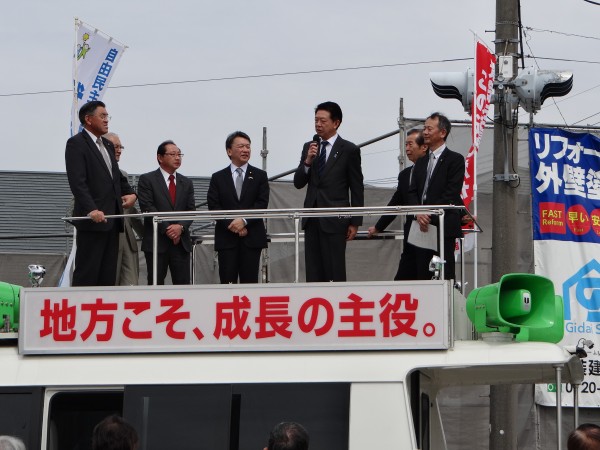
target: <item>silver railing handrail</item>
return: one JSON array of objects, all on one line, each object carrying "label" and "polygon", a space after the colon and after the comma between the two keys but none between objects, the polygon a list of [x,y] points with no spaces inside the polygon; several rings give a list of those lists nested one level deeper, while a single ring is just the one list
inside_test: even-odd
[{"label": "silver railing handrail", "polygon": [[[440,216],[440,224],[437,236],[444,236],[444,220],[445,210],[463,210],[469,216],[479,231],[482,231],[476,220],[464,206],[442,205],[416,205],[414,206],[382,206],[360,207],[322,208],[312,208],[262,209],[207,211],[188,211],[156,212],[132,214],[105,215],[106,219],[133,217],[153,217],[153,284],[156,285],[157,265],[157,246],[158,224],[163,221],[184,220],[217,220],[243,218],[248,219],[294,219],[295,255],[295,284],[299,279],[299,246],[300,222],[302,218],[325,217],[340,217],[394,215],[405,215],[428,214]],[[63,217],[62,220],[72,221],[77,220],[91,220],[88,216],[82,217]],[[444,246],[440,245],[439,251],[441,260],[445,262]],[[442,264],[440,277],[444,280],[444,264]]]}]

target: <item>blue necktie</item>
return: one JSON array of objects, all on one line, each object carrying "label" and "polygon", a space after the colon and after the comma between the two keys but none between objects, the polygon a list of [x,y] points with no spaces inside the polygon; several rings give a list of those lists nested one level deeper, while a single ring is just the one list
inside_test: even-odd
[{"label": "blue necktie", "polygon": [[318,170],[319,176],[321,176],[323,172],[326,162],[326,148],[328,141],[322,141],[321,146],[321,147],[318,159]]}]

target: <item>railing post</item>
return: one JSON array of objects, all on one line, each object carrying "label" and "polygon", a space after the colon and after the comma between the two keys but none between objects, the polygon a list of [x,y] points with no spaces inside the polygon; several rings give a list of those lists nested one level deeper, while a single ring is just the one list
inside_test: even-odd
[{"label": "railing post", "polygon": [[153,285],[156,286],[157,284],[157,251],[158,243],[157,245],[158,227],[158,217],[154,216],[153,219],[153,251],[152,270],[153,278],[152,276]]},{"label": "railing post", "polygon": [[440,279],[445,280],[445,264],[446,266],[445,243],[444,233],[445,231],[445,212],[442,208],[439,218],[439,252],[441,260],[444,261],[441,265]]},{"label": "railing post", "polygon": [[300,222],[300,218],[296,217],[294,217],[295,235],[295,276],[294,283],[298,283],[299,281],[299,236]]},{"label": "railing post", "polygon": [[562,450],[563,447],[562,442],[562,372],[563,364],[558,364],[554,366],[556,371],[556,410],[557,432],[557,449]]}]

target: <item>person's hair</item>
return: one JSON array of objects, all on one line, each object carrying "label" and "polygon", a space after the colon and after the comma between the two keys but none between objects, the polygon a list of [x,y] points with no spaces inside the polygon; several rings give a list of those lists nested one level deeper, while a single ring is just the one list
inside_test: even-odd
[{"label": "person's hair", "polygon": [[234,140],[239,137],[243,138],[247,140],[251,143],[251,140],[249,136],[245,133],[241,131],[235,131],[233,132],[227,136],[225,144],[225,148],[227,149],[231,149],[233,144]]},{"label": "person's hair", "polygon": [[445,142],[450,133],[451,129],[451,123],[449,119],[444,115],[438,112],[434,112],[426,119],[438,119],[438,128],[441,130],[445,130],[446,134],[444,138]]},{"label": "person's hair", "polygon": [[157,149],[157,155],[165,155],[166,151],[166,146],[171,144],[173,145],[177,145],[171,140],[166,140],[159,145]]},{"label": "person's hair", "polygon": [[298,423],[294,422],[282,422],[274,427],[270,434],[267,450],[308,450],[309,442],[309,438],[308,433],[304,427]]},{"label": "person's hair", "polygon": [[81,124],[85,126],[85,117],[89,115],[93,115],[98,107],[107,107],[104,103],[100,101],[91,101],[84,104],[80,109],[78,115]]},{"label": "person's hair", "polygon": [[417,137],[415,139],[415,143],[419,146],[423,146],[424,144],[424,139],[422,134],[422,130],[415,128],[411,129],[407,132],[407,137],[417,133]]},{"label": "person's hair", "polygon": [[567,443],[567,450],[595,450],[600,449],[600,426],[590,423],[586,423],[581,425],[570,433]]},{"label": "person's hair", "polygon": [[92,442],[92,450],[133,450],[137,448],[138,440],[138,435],[135,429],[121,417],[116,415],[112,415],[104,419],[96,425],[93,431]]},{"label": "person's hair", "polygon": [[315,109],[315,113],[319,111],[319,110],[323,110],[329,112],[331,120],[334,121],[339,120],[340,124],[341,124],[343,116],[342,111],[339,105],[334,102],[328,101],[318,105]]},{"label": "person's hair", "polygon": [[103,137],[110,140],[110,138],[117,137],[118,137],[118,134],[113,132],[107,132],[107,133],[103,135]]},{"label": "person's hair", "polygon": [[0,450],[26,450],[26,446],[22,440],[16,437],[4,435],[0,437]]}]

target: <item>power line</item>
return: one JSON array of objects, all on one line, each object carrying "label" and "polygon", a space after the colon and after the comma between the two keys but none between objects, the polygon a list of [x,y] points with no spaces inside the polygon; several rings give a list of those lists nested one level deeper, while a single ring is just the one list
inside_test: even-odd
[{"label": "power line", "polygon": [[[263,78],[324,73],[371,69],[431,64],[464,61],[471,60],[474,58],[471,57],[467,58],[458,58],[401,63],[374,65],[312,70],[264,74],[223,77],[200,79],[136,84],[121,85],[108,87],[108,89],[115,89],[139,87],[145,87],[186,84],[196,83],[226,81],[249,79]],[[34,95],[73,92],[69,89],[67,90],[58,90],[0,94],[0,97]]]},{"label": "power line", "polygon": [[[529,41],[531,38],[526,34],[528,33],[524,33],[526,37],[526,39],[525,43],[529,49],[532,54],[532,58],[533,58],[535,63],[538,68],[539,69],[541,68],[540,67],[535,56],[533,56],[533,51],[530,45],[529,46]],[[552,98],[554,105],[558,111],[566,127],[567,126],[568,126],[567,122],[554,97],[552,97]]]},{"label": "power line", "polygon": [[525,55],[526,58],[530,58],[542,60],[549,60],[567,62],[572,62],[588,64],[600,64],[600,61],[577,60],[574,59],[562,58],[542,57],[530,55]]},{"label": "power line", "polygon": [[600,114],[600,112],[598,112],[596,113],[591,115],[580,120],[576,122],[572,123],[572,125],[575,125],[581,122],[583,122],[583,121]]},{"label": "power line", "polygon": [[538,29],[531,27],[523,27],[527,30],[535,32],[547,32],[549,33],[562,35],[572,37],[577,37],[586,39],[599,40],[600,40],[600,38],[598,37],[588,36],[570,33],[561,32],[554,30]]}]

